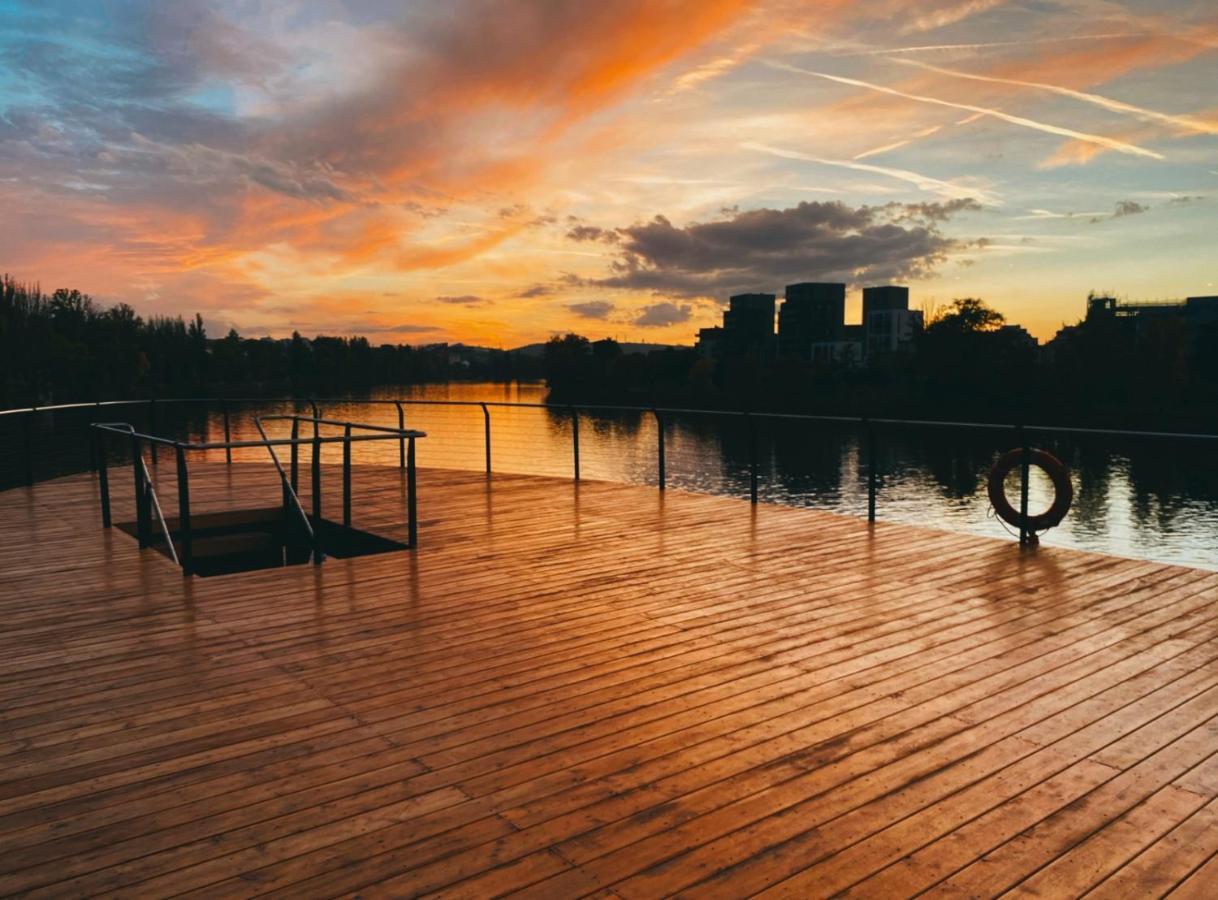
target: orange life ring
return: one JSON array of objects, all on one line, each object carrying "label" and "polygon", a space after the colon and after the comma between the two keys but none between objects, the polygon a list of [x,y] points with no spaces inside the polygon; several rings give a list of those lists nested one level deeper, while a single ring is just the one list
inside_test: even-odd
[{"label": "orange life ring", "polygon": [[1005,477],[1017,466],[1022,464],[1023,448],[1016,448],[1005,453],[996,460],[988,475],[988,496],[996,514],[1004,521],[1016,528],[1023,526],[1027,531],[1036,532],[1056,526],[1063,520],[1073,502],[1073,489],[1067,469],[1061,461],[1047,451],[1029,447],[1029,464],[1041,468],[1050,478],[1054,487],[1054,499],[1049,509],[1042,513],[1028,516],[1025,522],[1018,510],[1011,505],[1005,494]]}]

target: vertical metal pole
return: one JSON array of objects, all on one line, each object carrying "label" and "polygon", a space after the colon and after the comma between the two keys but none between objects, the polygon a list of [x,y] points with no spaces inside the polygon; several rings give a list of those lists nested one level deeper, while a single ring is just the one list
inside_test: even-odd
[{"label": "vertical metal pole", "polygon": [[108,470],[105,448],[101,430],[94,430],[93,439],[95,447],[94,454],[99,463],[97,468],[99,483],[99,489],[103,528],[111,528],[111,515]]},{"label": "vertical metal pole", "polygon": [[342,504],[343,526],[349,528],[351,524],[351,424],[346,424],[344,431],[342,474],[343,484],[342,488],[343,492]]},{"label": "vertical metal pole", "polygon": [[664,424],[663,420],[659,412],[653,407],[652,411],[656,421],[657,427],[658,454],[657,461],[658,487],[660,491],[666,490],[666,454]]},{"label": "vertical metal pole", "polygon": [[136,525],[138,546],[142,549],[148,545],[148,525],[146,519],[145,496],[146,498],[145,483],[141,469],[142,458],[139,438],[132,434],[132,459],[133,481],[136,512]]},{"label": "vertical metal pole", "polygon": [[483,413],[484,423],[485,472],[489,475],[492,470],[491,455],[491,427],[489,411],[485,402],[480,404]]},{"label": "vertical metal pole", "polygon": [[309,402],[312,412],[313,420],[313,427],[314,437],[317,437],[319,432],[319,424],[318,420],[320,417],[319,407],[315,399],[310,398]]},{"label": "vertical metal pole", "polygon": [[[399,465],[403,470],[406,466],[406,438],[400,434],[399,439]],[[404,411],[401,401],[395,401],[398,419],[398,427],[399,431],[404,431]]]},{"label": "vertical metal pole", "polygon": [[24,464],[25,484],[30,487],[34,484],[33,469],[33,459],[32,436],[33,417],[37,411],[34,407],[22,417],[23,428]]},{"label": "vertical metal pole", "polygon": [[878,475],[877,470],[877,446],[876,431],[873,423],[864,418],[865,425],[867,448],[868,492],[868,521],[872,523],[876,522],[876,508]]},{"label": "vertical metal pole", "polygon": [[315,535],[319,533],[321,518],[321,481],[320,458],[321,445],[318,434],[316,433],[317,425],[316,419],[314,419],[314,435],[311,465],[312,473],[312,497],[313,527]]},{"label": "vertical metal pole", "polygon": [[95,415],[97,407],[95,406],[90,408],[88,415],[87,435],[88,435],[90,471],[96,472],[98,468],[97,452],[98,448],[98,443],[92,427],[96,420]]},{"label": "vertical metal pole", "polygon": [[231,465],[232,459],[232,448],[226,445],[231,444],[230,417],[229,407],[226,401],[223,405],[223,420],[224,438],[226,446],[225,453],[226,463]]},{"label": "vertical metal pole", "polygon": [[[155,398],[148,399],[148,429],[150,435],[156,436],[156,414],[155,416],[156,403]],[[151,459],[154,466],[157,464],[158,454],[157,442],[153,441],[150,444]]]},{"label": "vertical metal pole", "polygon": [[746,411],[745,416],[749,428],[750,450],[750,500],[753,505],[758,504],[758,450],[757,429],[755,420],[751,414]]},{"label": "vertical metal pole", "polygon": [[578,410],[574,407],[569,407],[572,418],[573,452],[574,479],[576,482],[580,481],[581,475],[580,448],[579,437],[579,415]]},{"label": "vertical metal pole", "polygon": [[1020,476],[1020,526],[1019,541],[1022,547],[1031,544],[1033,534],[1027,526],[1028,518],[1029,490],[1030,449],[1026,431],[1022,425],[1017,425],[1016,429],[1021,449]]},{"label": "vertical metal pole", "polygon": [[290,482],[293,491],[299,491],[299,419],[294,417],[292,421],[291,436],[292,443],[290,449]]},{"label": "vertical metal pole", "polygon": [[407,503],[408,543],[411,548],[416,548],[418,540],[417,533],[416,469],[415,454],[415,439],[412,435],[408,441],[407,470]]},{"label": "vertical metal pole", "polygon": [[185,576],[193,575],[193,539],[190,516],[189,484],[185,450],[181,444],[177,444],[175,450],[178,485],[180,562]]}]

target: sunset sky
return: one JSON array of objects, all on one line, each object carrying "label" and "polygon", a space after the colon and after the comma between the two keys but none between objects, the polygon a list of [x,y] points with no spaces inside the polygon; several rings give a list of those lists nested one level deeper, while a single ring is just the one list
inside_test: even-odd
[{"label": "sunset sky", "polygon": [[846,281],[854,317],[863,283],[908,283],[915,307],[978,295],[1043,339],[1079,317],[1091,288],[1144,300],[1218,293],[1218,11],[1213,2],[1074,0],[820,0],[816,2],[443,0],[439,2],[136,2],[0,2],[0,270],[48,288],[72,286],[147,314],[202,314],[211,332],[366,334],[375,342],[455,341],[509,347],[570,330],[592,336],[690,344],[698,327],[715,323],[728,294],[806,280]]}]

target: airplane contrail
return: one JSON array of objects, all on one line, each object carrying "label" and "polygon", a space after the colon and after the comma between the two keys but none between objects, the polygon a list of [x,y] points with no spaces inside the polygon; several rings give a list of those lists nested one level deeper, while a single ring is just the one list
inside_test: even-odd
[{"label": "airplane contrail", "polygon": [[859,160],[892,151],[908,145],[915,140],[930,136],[940,131],[943,126],[935,125],[913,133],[910,138],[901,140],[865,151],[854,156],[853,160]]},{"label": "airplane contrail", "polygon": [[892,143],[871,149],[855,155],[852,159],[859,160],[878,155],[898,149],[909,144],[911,140],[901,140]]},{"label": "airplane contrail", "polygon": [[908,47],[870,49],[834,54],[841,57],[883,55],[894,53],[910,53],[962,50],[990,49],[1014,46],[1026,46],[1032,44],[1046,44],[1081,41],[1117,39],[1147,36],[1151,32],[1117,32],[1085,35],[1046,38],[1026,40],[906,46]]},{"label": "airplane contrail", "polygon": [[1190,131],[1206,134],[1218,134],[1218,123],[1211,123],[1185,115],[1164,113],[1094,94],[1082,92],[1052,84],[988,76],[939,67],[915,60],[895,58],[893,62],[953,77],[976,81],[1011,85],[1043,90],[1098,106],[1113,112],[1131,115],[1149,121],[1160,121]]},{"label": "airplane contrail", "polygon": [[885,167],[858,162],[825,158],[755,142],[743,142],[740,147],[785,158],[879,174],[913,184],[922,189],[943,195],[952,199],[974,199],[986,205],[1001,206],[1001,200],[993,193],[985,190],[966,187],[909,170]]},{"label": "airplane contrail", "polygon": [[892,88],[858,80],[805,69],[787,64],[770,61],[769,66],[878,92],[918,102],[963,110],[990,117],[1035,130],[1090,143],[1125,154],[1160,160],[1166,159],[1162,154],[1122,141],[1100,135],[1081,132],[1006,113],[996,109],[948,101],[928,96],[908,93]]}]

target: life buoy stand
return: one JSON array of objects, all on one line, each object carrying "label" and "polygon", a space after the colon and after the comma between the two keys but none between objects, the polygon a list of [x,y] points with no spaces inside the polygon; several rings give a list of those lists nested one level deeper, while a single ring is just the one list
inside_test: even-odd
[{"label": "life buoy stand", "polygon": [[1025,521],[1018,510],[1008,501],[1005,492],[1005,479],[1010,472],[1022,463],[1024,450],[1017,448],[1004,453],[996,460],[989,473],[988,480],[988,496],[997,516],[1010,525],[1034,533],[1056,526],[1064,519],[1073,501],[1073,489],[1067,469],[1061,461],[1047,451],[1029,447],[1029,465],[1041,468],[1050,478],[1054,487],[1054,499],[1049,509],[1042,513],[1027,516]]}]

